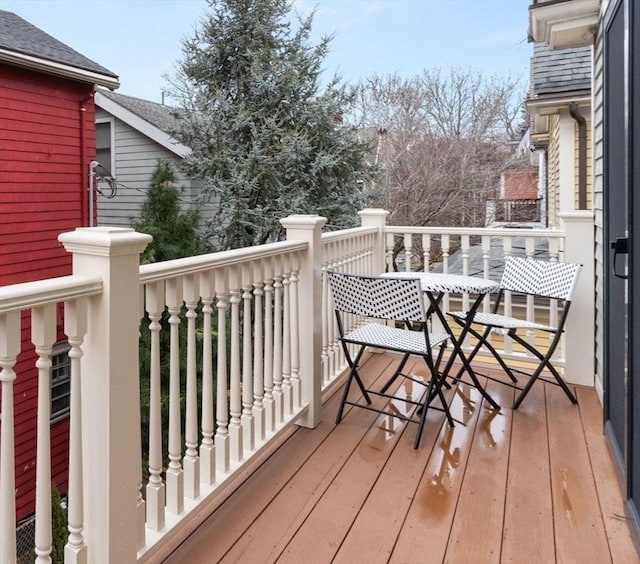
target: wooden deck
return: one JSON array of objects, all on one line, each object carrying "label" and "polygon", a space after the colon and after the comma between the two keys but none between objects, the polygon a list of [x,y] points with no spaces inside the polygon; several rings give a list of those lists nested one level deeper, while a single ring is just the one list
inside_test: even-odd
[{"label": "wooden deck", "polygon": [[[577,388],[579,406],[573,406],[558,387],[538,383],[517,411],[512,410],[513,389],[489,382],[488,390],[504,408],[499,413],[485,408],[477,391],[463,384],[448,393],[456,426],[452,429],[443,423],[443,414],[434,411],[427,422],[419,451],[412,448],[416,426],[361,409],[350,409],[339,426],[334,423],[339,393],[326,400],[324,420],[316,430],[299,429],[192,535],[164,562],[197,564],[218,562],[265,563],[440,563],[481,564],[499,562],[532,563],[628,564],[640,562],[625,519],[622,498],[602,431],[602,411],[594,390]],[[388,376],[394,365],[394,355],[374,354],[368,359],[363,374],[369,381]],[[402,384],[395,393],[399,397],[416,392]],[[421,364],[414,371],[424,373]]]}]

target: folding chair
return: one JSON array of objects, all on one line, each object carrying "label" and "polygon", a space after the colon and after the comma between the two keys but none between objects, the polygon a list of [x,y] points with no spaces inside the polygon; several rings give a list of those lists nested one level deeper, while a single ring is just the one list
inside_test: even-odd
[{"label": "folding chair", "polygon": [[[537,379],[560,386],[574,405],[578,401],[552,363],[552,357],[561,339],[581,265],[572,263],[554,262],[517,257],[507,257],[498,293],[491,313],[476,312],[472,319],[468,319],[467,312],[448,312],[460,326],[464,327],[479,340],[468,357],[469,363],[483,346],[489,350],[509,377],[511,382],[498,381],[520,390],[513,407],[517,409]],[[504,315],[498,313],[505,291],[515,294],[527,295],[557,301],[559,309],[557,325],[552,326]],[[510,337],[528,351],[540,362],[533,372],[527,372],[507,365],[504,360],[491,344],[488,339],[489,333],[497,331]],[[518,330],[529,331],[541,331],[549,333],[553,336],[546,351],[542,351],[517,332]],[[529,378],[524,386],[520,387],[514,372],[524,375]],[[540,376],[545,368],[553,375],[554,381]],[[473,328],[474,325],[485,326],[483,333]]]},{"label": "folding chair", "polygon": [[[449,425],[453,426],[453,421],[441,388],[443,378],[439,375],[433,359],[432,349],[445,343],[450,336],[446,334],[429,334],[427,326],[427,318],[419,279],[388,278],[354,275],[328,271],[328,280],[334,306],[339,336],[350,370],[336,419],[336,424],[342,420],[345,405],[356,406],[418,424],[418,430],[415,437],[414,448],[418,448],[429,407],[445,412]],[[362,355],[368,347],[404,353],[395,372],[380,390],[375,390],[366,387],[358,372]],[[420,402],[406,397],[398,397],[387,393],[387,389],[399,375],[426,387],[425,392]],[[427,382],[402,371],[410,355],[420,355],[427,365],[430,375]],[[405,415],[394,408],[391,403],[381,409],[372,406],[372,395],[405,402],[416,407]],[[348,400],[351,385],[355,381],[366,403]],[[376,319],[403,323],[391,326],[380,323]],[[437,395],[443,407],[437,407],[430,405]],[[356,351],[355,358],[350,354],[355,345]],[[416,322],[419,329],[410,329]]]}]

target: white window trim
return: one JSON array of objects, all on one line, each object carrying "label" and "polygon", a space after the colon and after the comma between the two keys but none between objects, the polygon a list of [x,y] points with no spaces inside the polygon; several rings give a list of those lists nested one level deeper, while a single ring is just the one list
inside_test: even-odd
[{"label": "white window trim", "polygon": [[97,118],[95,121],[96,125],[104,123],[110,123],[110,141],[111,163],[111,175],[115,178],[117,178],[117,164],[116,160],[115,139],[115,118],[111,117],[107,117],[103,118]]}]

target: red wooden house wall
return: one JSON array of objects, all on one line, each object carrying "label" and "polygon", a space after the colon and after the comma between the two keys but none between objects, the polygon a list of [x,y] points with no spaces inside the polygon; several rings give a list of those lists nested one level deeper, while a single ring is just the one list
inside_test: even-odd
[{"label": "red wooden house wall", "polygon": [[[0,286],[71,274],[71,257],[56,240],[59,234],[88,224],[88,165],[95,157],[95,142],[93,85],[7,65],[0,64]],[[23,317],[23,351],[15,367],[17,377],[14,384],[16,439],[16,507],[18,521],[34,511],[35,485],[37,390],[38,382],[33,348],[30,344],[29,317]],[[52,480],[63,493],[66,489],[68,454],[68,419],[52,426],[51,444],[52,454]],[[63,340],[62,317],[58,314],[58,337]]]}]

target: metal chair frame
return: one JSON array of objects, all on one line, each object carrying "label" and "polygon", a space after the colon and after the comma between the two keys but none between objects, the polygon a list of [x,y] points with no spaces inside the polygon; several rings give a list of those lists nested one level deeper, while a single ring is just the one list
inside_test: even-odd
[{"label": "metal chair frame", "polygon": [[[518,408],[537,380],[560,386],[573,404],[578,403],[576,398],[552,363],[552,358],[560,341],[571,304],[571,298],[576,285],[581,265],[573,263],[554,262],[518,257],[507,257],[501,283],[490,314],[476,312],[469,324],[466,312],[448,312],[458,325],[467,327],[468,332],[477,338],[477,342],[467,359],[470,363],[483,346],[490,352],[510,379],[510,383],[487,375],[486,377],[512,387],[520,391],[512,407]],[[513,294],[531,295],[535,297],[557,300],[561,308],[557,326],[549,326],[497,313],[507,290]],[[489,334],[495,330],[499,330],[519,344],[539,361],[533,373],[509,366],[488,340]],[[520,329],[545,331],[553,335],[546,352],[542,352],[516,332]],[[525,376],[529,379],[524,386],[520,386],[514,372]],[[542,373],[545,368],[552,374],[554,380],[542,377]],[[473,328],[473,324],[485,327],[482,332]],[[460,371],[455,379],[462,377]]]},{"label": "metal chair frame", "polygon": [[[419,279],[389,278],[357,275],[328,271],[327,276],[333,302],[339,337],[349,368],[349,372],[336,418],[337,425],[342,420],[345,405],[350,405],[418,424],[418,428],[414,442],[414,448],[418,448],[429,408],[444,412],[449,424],[453,426],[453,419],[442,391],[444,378],[438,371],[439,358],[434,362],[433,349],[445,345],[450,335],[429,333],[423,296]],[[363,354],[368,347],[402,353],[402,357],[394,373],[379,390],[366,387],[357,371]],[[386,393],[388,389],[399,375],[425,387],[425,391],[420,402]],[[410,354],[422,357],[428,368],[430,376],[427,382],[403,371]],[[390,405],[380,408],[372,406],[371,395],[404,402],[416,407],[408,415],[404,415]],[[367,404],[347,399],[354,380]],[[361,322],[348,331],[344,318],[345,313],[357,316]],[[374,320],[394,321],[393,327]],[[442,407],[431,405],[437,396]],[[350,350],[352,346],[357,346],[357,353],[353,357]],[[396,326],[399,321],[403,328]]]}]

